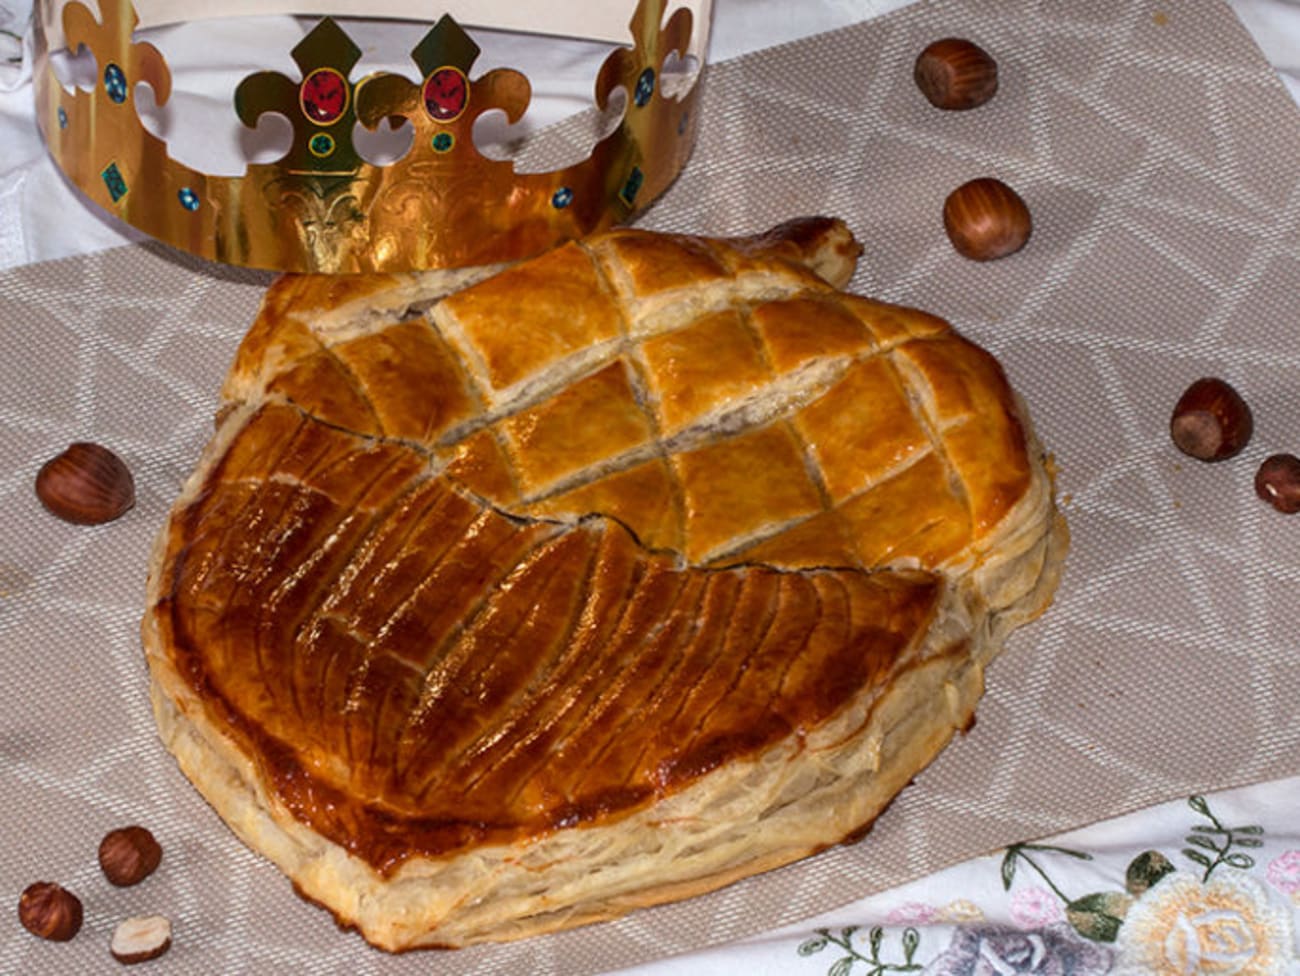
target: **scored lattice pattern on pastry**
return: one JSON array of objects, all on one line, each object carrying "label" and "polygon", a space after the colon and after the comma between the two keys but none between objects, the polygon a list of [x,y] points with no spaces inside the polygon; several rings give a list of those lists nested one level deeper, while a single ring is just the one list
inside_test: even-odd
[{"label": "scored lattice pattern on pastry", "polygon": [[[447,463],[450,476],[507,512],[569,521],[597,512],[621,520],[647,547],[675,551],[697,566],[753,561],[791,568],[834,565],[867,568],[909,559],[933,568],[960,554],[999,520],[1028,482],[1022,435],[997,364],[932,316],[841,293],[781,256],[720,247],[698,240],[619,231],[586,246],[571,245],[437,302],[426,316],[402,322],[378,318],[366,334],[328,342],[269,381],[269,387],[318,414],[332,404],[371,421],[369,433],[424,443]],[[417,405],[401,390],[422,389]]]}]

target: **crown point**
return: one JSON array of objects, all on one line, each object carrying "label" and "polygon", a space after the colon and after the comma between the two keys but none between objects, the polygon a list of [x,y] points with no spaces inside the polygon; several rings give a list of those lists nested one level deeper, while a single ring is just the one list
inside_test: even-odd
[{"label": "crown point", "polygon": [[292,49],[291,55],[305,75],[311,73],[314,68],[332,66],[344,75],[348,74],[360,59],[362,52],[345,31],[331,18],[325,17]]},{"label": "crown point", "polygon": [[439,68],[452,66],[467,74],[480,53],[480,48],[450,14],[444,14],[413,49],[411,55],[424,77],[428,77]]}]

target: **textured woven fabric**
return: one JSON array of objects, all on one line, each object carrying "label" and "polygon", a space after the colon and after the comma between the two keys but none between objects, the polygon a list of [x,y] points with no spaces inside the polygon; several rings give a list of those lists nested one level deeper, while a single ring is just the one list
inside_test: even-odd
[{"label": "textured woven fabric", "polygon": [[[15,896],[31,880],[57,880],[77,890],[87,907],[84,933],[68,945],[41,944],[9,921],[0,938],[0,972],[91,972],[103,967],[111,928],[125,915],[162,910],[175,920],[174,971],[224,973],[594,973],[787,924],[1004,844],[1050,834],[1174,797],[1300,773],[1297,579],[1300,575],[1300,520],[1283,518],[1253,497],[1252,472],[1267,453],[1300,450],[1300,401],[1291,296],[1300,258],[1299,128],[1293,103],[1226,5],[942,0],[717,66],[708,76],[701,141],[685,174],[642,223],[658,229],[716,233],[749,231],[804,212],[844,216],[868,247],[853,289],[941,314],[1002,357],[1056,460],[1074,544],[1057,604],[992,667],[977,725],[904,792],[865,840],[694,901],[639,913],[623,921],[509,946],[384,958],[297,898],[271,866],[245,851],[184,781],[154,735],[137,632],[148,546],[210,431],[218,386],[267,278],[203,265],[145,245],[0,274],[0,458],[0,504],[8,525],[0,552],[0,650],[8,670],[0,697],[0,889]],[[41,461],[81,438],[112,446],[135,470],[139,503],[123,520],[93,530],[59,523],[40,510],[30,486]],[[1034,238],[1020,255],[984,266],[957,257],[942,234],[941,202],[961,181],[995,175],[1019,189],[1035,216]],[[1169,410],[1185,385],[1205,373],[1231,379],[1255,408],[1256,438],[1240,458],[1213,466],[1183,459],[1168,440]],[[999,58],[1002,90],[989,105],[969,113],[937,113],[912,87],[911,62],[925,42],[951,34],[973,37]],[[159,873],[134,889],[111,889],[94,863],[99,836],[125,821],[149,824],[167,851]]]}]

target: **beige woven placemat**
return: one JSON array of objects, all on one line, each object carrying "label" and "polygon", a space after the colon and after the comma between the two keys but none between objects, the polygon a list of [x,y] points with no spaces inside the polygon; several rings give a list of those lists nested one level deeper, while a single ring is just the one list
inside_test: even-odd
[{"label": "beige woven placemat", "polygon": [[[154,735],[137,632],[147,547],[209,432],[220,379],[259,299],[265,276],[215,268],[143,246],[0,274],[0,508],[5,526],[0,552],[0,896],[12,903],[30,880],[55,879],[79,891],[87,909],[84,932],[69,945],[43,944],[20,930],[11,908],[0,925],[0,972],[102,972],[111,928],[125,915],[161,910],[175,919],[175,945],[156,973],[593,973],[741,936],[805,917],[969,856],[1177,796],[1300,772],[1300,600],[1300,518],[1286,519],[1253,498],[1253,469],[1268,452],[1300,450],[1300,366],[1293,282],[1300,280],[1300,131],[1294,106],[1227,7],[1216,3],[935,0],[883,19],[716,66],[707,80],[702,140],[686,173],[643,223],[656,228],[729,234],[810,212],[844,215],[868,246],[855,289],[943,314],[1001,356],[1056,458],[1075,543],[1058,603],[993,666],[977,726],[907,789],[865,840],[694,901],[639,913],[626,920],[520,944],[392,958],[376,953],[296,897],[275,870],[240,846],[182,778]],[[121,452],[137,475],[139,503],[123,520],[94,530],[59,524],[40,510],[30,487],[40,462],[76,439],[95,439]],[[954,255],[943,236],[938,213],[947,191],[974,175],[997,175],[1021,190],[1037,220],[1030,247],[1004,262],[977,266]],[[1242,457],[1216,466],[1182,460],[1167,440],[1168,411],[1186,383],[1203,373],[1230,378],[1254,405],[1257,437]],[[981,41],[1001,62],[1002,90],[990,105],[963,115],[933,111],[911,86],[911,59],[927,41],[953,33]],[[94,862],[101,833],[127,821],[151,825],[167,850],[161,871],[136,889],[110,889]]]}]

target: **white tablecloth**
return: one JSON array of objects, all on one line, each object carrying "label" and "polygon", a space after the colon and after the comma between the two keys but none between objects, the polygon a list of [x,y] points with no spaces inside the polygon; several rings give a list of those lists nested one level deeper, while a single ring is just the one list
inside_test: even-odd
[{"label": "white tablecloth", "polygon": [[[626,970],[646,976],[725,973],[869,976],[905,972],[938,974],[1300,973],[1297,931],[1300,914],[1300,777],[1167,804],[1044,842],[1022,844],[846,906],[834,913],[739,944]],[[30,71],[23,40],[30,5],[24,0],[0,0],[0,269],[110,247],[134,239],[134,235],[81,203],[47,158],[33,121]],[[720,60],[862,20],[907,4],[899,0],[718,0],[709,59]],[[1300,1],[1232,0],[1232,5],[1294,96],[1300,97]],[[535,88],[562,109],[582,50],[555,46],[555,60],[529,67]],[[201,55],[204,36],[181,32],[171,42]]]}]

